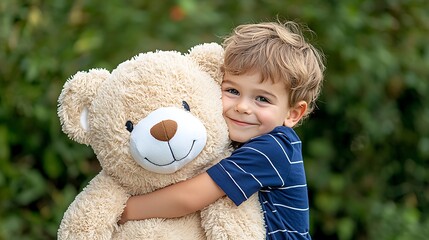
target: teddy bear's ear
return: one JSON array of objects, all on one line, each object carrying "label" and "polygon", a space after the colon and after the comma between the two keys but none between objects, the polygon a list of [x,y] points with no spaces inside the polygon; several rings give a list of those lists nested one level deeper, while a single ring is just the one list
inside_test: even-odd
[{"label": "teddy bear's ear", "polygon": [[224,52],[223,47],[216,43],[205,43],[203,44],[197,45],[190,49],[188,56],[201,67],[203,71],[207,72],[220,84],[222,80],[223,74],[221,70],[221,67],[223,63]]},{"label": "teddy bear's ear", "polygon": [[99,87],[104,80],[108,78],[110,74],[109,71],[102,69],[93,69],[86,72],[79,72],[67,80],[58,99],[58,114],[63,132],[67,134],[71,139],[84,144],[89,145],[89,128],[87,120],[88,109],[92,102],[94,97],[96,94]]}]

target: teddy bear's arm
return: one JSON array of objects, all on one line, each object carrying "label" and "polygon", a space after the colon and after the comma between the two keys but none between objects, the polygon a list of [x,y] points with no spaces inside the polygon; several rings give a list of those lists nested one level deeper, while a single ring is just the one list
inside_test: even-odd
[{"label": "teddy bear's arm", "polygon": [[264,221],[261,207],[258,198],[258,194],[256,193],[247,200],[237,207],[228,197],[224,197],[218,200],[201,211],[202,225],[206,232],[207,239],[219,240],[226,239],[230,240],[249,239],[265,239],[266,231],[264,225]]},{"label": "teddy bear's arm", "polygon": [[129,196],[122,187],[117,184],[113,179],[107,176],[102,170],[75,199],[64,214],[58,233],[58,239],[110,239],[113,233],[118,227],[117,222],[123,211],[126,202]]}]

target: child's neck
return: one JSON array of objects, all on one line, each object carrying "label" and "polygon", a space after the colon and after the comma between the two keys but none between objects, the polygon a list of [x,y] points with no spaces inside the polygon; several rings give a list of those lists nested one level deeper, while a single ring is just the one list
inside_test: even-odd
[{"label": "child's neck", "polygon": [[232,141],[230,145],[231,145],[231,147],[235,150],[241,147],[244,143]]}]

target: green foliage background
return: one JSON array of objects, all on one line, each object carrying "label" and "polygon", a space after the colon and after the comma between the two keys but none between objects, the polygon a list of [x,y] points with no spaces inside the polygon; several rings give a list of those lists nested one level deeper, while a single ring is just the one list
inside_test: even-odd
[{"label": "green foliage background", "polygon": [[183,52],[201,42],[221,42],[221,38],[237,24],[279,19],[290,19],[304,23],[317,33],[310,40],[323,50],[327,58],[326,83],[316,111],[298,130],[303,142],[311,204],[311,231],[314,239],[426,239],[429,234],[429,86],[429,6],[425,0],[336,0],[319,1],[301,0],[276,1],[272,0],[206,1],[188,0],[166,1],[120,0],[75,0],[1,0],[0,8],[0,239],[55,239],[58,226],[64,212],[76,195],[99,170],[99,166],[91,150],[68,139],[61,131],[56,113],[58,96],[66,79],[78,71],[93,68],[104,68],[111,70],[119,63],[141,52],[174,49]]}]

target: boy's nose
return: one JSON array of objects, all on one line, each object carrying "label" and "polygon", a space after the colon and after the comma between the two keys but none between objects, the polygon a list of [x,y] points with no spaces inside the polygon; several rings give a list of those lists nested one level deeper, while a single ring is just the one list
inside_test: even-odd
[{"label": "boy's nose", "polygon": [[249,114],[251,111],[249,104],[244,100],[242,100],[238,102],[235,106],[235,111],[242,113],[244,113]]}]

